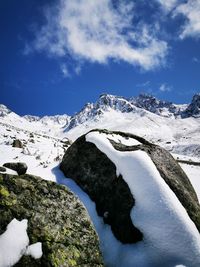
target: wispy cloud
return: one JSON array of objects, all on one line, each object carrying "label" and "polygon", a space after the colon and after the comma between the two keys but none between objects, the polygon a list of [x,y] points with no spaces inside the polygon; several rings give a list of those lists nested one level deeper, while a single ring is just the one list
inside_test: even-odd
[{"label": "wispy cloud", "polygon": [[63,75],[63,77],[68,78],[66,77],[70,77],[70,74],[66,64],[64,64],[64,63],[60,65],[61,71]]},{"label": "wispy cloud", "polygon": [[150,81],[145,81],[145,82],[137,84],[136,83],[136,87],[148,87],[150,85]]},{"label": "wispy cloud", "polygon": [[200,38],[200,1],[198,0],[188,0],[187,2],[182,4],[178,5],[174,13],[174,15],[179,15],[179,14],[183,15],[186,19],[185,23],[183,26],[179,37],[182,39],[189,37]]},{"label": "wispy cloud", "polygon": [[165,83],[164,83],[160,85],[159,90],[161,92],[170,92],[172,89],[173,88]]},{"label": "wispy cloud", "polygon": [[70,56],[78,62],[80,60],[84,62],[88,61],[103,64],[107,64],[109,60],[122,61],[138,66],[145,70],[150,70],[163,64],[168,51],[168,46],[166,42],[157,38],[157,31],[154,25],[149,26],[143,21],[133,24],[135,12],[135,6],[131,2],[121,1],[114,7],[111,0],[72,0],[61,0],[57,6],[49,9],[45,11],[46,20],[46,24],[41,27],[36,33],[36,37],[32,47],[36,50],[45,51],[52,55],[60,57],[65,57]]},{"label": "wispy cloud", "polygon": [[192,60],[194,63],[200,63],[200,61],[197,57],[193,57]]}]

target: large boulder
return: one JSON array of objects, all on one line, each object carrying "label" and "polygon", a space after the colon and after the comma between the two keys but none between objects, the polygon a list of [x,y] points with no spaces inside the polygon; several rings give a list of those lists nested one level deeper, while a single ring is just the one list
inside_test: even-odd
[{"label": "large boulder", "polygon": [[95,231],[86,210],[74,194],[65,187],[50,181],[42,180],[41,178],[30,175],[25,175],[19,176],[4,174],[0,174],[0,235],[4,232],[8,224],[15,218],[19,220],[28,219],[28,228],[27,232],[30,240],[30,244],[41,242],[43,254],[40,259],[35,259],[30,256],[23,256],[16,265],[20,267],[37,267],[41,266],[52,267],[65,267],[80,266],[84,267],[103,266],[101,254],[99,248],[99,241]]},{"label": "large boulder", "polygon": [[26,164],[27,163],[21,162],[11,162],[3,164],[4,167],[11,169],[17,172],[19,174],[17,175],[21,175],[25,174],[28,168]]},{"label": "large boulder", "polygon": [[[130,214],[136,200],[131,192],[129,187],[121,175],[118,176],[116,166],[104,153],[99,150],[95,144],[86,141],[87,134],[77,139],[67,150],[63,158],[60,168],[64,172],[65,176],[74,179],[79,186],[85,191],[96,204],[96,208],[99,215],[102,216],[105,222],[111,225],[112,230],[117,239],[124,243],[133,243],[142,240],[144,234],[134,224],[134,218],[132,221]],[[90,132],[97,132],[107,135],[107,138],[116,151],[133,151],[140,150],[146,152],[158,170],[161,176],[180,201],[199,231],[200,231],[200,208],[196,194],[188,178],[180,166],[168,151],[156,145],[151,143],[144,139],[135,135],[121,132],[112,132],[105,130],[94,130]],[[122,139],[126,141],[123,145]]]}]

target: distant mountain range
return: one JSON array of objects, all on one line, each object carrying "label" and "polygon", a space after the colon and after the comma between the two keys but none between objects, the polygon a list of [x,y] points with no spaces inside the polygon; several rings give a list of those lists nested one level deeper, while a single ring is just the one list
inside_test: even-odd
[{"label": "distant mountain range", "polygon": [[24,130],[60,139],[67,138],[74,140],[83,134],[94,128],[105,128],[111,130],[117,130],[129,132],[143,137],[152,142],[157,143],[174,153],[200,157],[200,151],[200,93],[193,96],[191,103],[182,105],[160,100],[151,95],[141,94],[136,97],[128,98],[106,94],[102,94],[95,103],[88,103],[78,112],[74,116],[63,115],[47,116],[41,117],[29,115],[20,116],[10,110],[5,105],[0,105],[0,125],[7,127],[14,127],[16,131]]},{"label": "distant mountain range", "polygon": [[[38,116],[26,115],[19,118],[24,119],[30,122],[39,122],[44,125],[49,126],[53,124],[59,126],[63,126],[66,132],[72,129],[78,125],[86,122],[90,120],[96,120],[105,112],[112,110],[118,111],[124,113],[138,113],[142,114],[144,111],[148,111],[157,115],[164,117],[184,118],[193,117],[200,117],[200,93],[194,95],[190,104],[175,104],[171,102],[160,100],[155,97],[151,95],[145,94],[141,94],[137,97],[127,98],[108,94],[104,94],[100,95],[99,99],[94,103],[88,103],[78,112],[75,115],[71,116],[65,114],[63,115],[48,116],[40,117]],[[0,117],[5,117],[10,114],[14,115],[15,114],[4,105],[0,105]]]}]

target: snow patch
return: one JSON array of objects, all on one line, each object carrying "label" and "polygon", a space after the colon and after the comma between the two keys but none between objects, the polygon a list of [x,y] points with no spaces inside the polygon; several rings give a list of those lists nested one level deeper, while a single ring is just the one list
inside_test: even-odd
[{"label": "snow patch", "polygon": [[120,143],[126,146],[133,146],[140,145],[141,143],[135,139],[133,138],[127,137],[127,138],[117,134],[112,134],[100,133],[105,136],[109,139],[115,141],[116,143]]},{"label": "snow patch", "polygon": [[0,234],[0,267],[8,267],[12,266],[18,262],[23,255],[30,255],[36,259],[40,258],[42,255],[42,250],[41,243],[39,242],[28,247],[29,242],[29,238],[27,234],[28,219],[24,219],[21,221],[16,220],[15,218],[8,224],[7,229],[1,236]]},{"label": "snow patch", "polygon": [[28,247],[25,253],[25,255],[29,255],[33,257],[34,259],[38,259],[41,258],[42,254],[43,254],[42,250],[42,246],[41,242],[38,242],[29,246]]}]

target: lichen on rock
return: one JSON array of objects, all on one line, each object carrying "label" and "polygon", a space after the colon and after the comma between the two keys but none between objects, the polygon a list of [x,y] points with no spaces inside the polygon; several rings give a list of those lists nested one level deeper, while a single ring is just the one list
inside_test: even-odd
[{"label": "lichen on rock", "polygon": [[81,202],[74,195],[74,194],[65,187],[49,181],[43,180],[38,177],[30,175],[22,175],[20,176],[4,174],[0,174],[0,235],[4,232],[9,222],[14,218],[20,220],[25,218],[28,219],[28,227],[27,231],[31,243],[42,242],[43,256],[39,259],[34,259],[29,256],[23,256],[16,266],[21,267],[51,266],[55,267],[74,266],[86,266],[90,267],[97,266],[104,266],[99,248],[99,241],[93,226],[87,213]]}]

